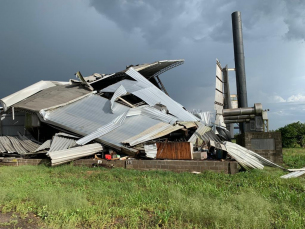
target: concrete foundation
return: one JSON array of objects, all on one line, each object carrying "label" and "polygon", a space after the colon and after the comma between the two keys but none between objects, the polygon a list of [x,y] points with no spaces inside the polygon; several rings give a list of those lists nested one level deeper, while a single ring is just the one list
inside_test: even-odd
[{"label": "concrete foundation", "polygon": [[278,132],[247,132],[237,136],[236,141],[236,143],[244,147],[257,153],[267,159],[273,162],[278,164],[282,164],[283,162],[282,147],[282,143],[281,134]]},{"label": "concrete foundation", "polygon": [[[182,160],[122,160],[108,161],[103,159],[99,161],[100,164],[106,165],[110,167],[141,170],[162,170],[178,172],[190,172],[194,171],[199,172],[210,171],[220,173],[230,174],[234,174],[238,172],[238,163],[235,161],[214,161],[206,160],[202,161]],[[50,160],[46,159],[14,159],[9,158],[5,159],[1,159],[0,166],[14,166],[29,165],[50,164]],[[74,166],[86,166],[90,167],[94,164],[98,163],[98,161],[93,159],[80,159],[72,162]]]}]

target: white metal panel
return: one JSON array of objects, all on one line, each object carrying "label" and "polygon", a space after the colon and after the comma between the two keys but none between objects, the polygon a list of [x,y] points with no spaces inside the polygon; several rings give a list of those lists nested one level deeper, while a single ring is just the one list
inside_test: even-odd
[{"label": "white metal panel", "polygon": [[116,99],[121,96],[127,94],[127,92],[124,87],[122,84],[114,93],[110,101],[111,103],[111,109],[113,113],[115,107],[114,107]]},{"label": "white metal panel", "polygon": [[156,144],[151,144],[147,145],[144,145],[145,153],[146,153],[146,157],[150,158],[154,158],[152,159],[156,158],[157,152],[157,148]]},{"label": "white metal panel", "polygon": [[73,139],[57,136],[55,135],[52,140],[51,147],[50,145],[50,150],[47,152],[52,152],[67,149],[73,147],[77,145],[75,141],[75,139]]},{"label": "white metal panel", "polygon": [[220,91],[221,92],[223,92],[223,73],[221,68],[220,68],[218,64],[216,64],[216,89]]},{"label": "white metal panel", "polygon": [[103,147],[98,143],[93,143],[95,144],[84,145],[86,146],[81,146],[63,150],[51,152],[49,152],[49,157],[51,158],[51,162],[52,166],[61,164],[69,162],[79,158],[91,155],[103,150]]},{"label": "white metal panel", "polygon": [[167,129],[167,128],[171,128],[172,126],[168,124],[164,123],[160,123],[144,131],[138,135],[131,138],[123,141],[125,143],[129,143],[130,146],[134,146],[143,142],[154,139],[154,135],[156,135],[161,132]]},{"label": "white metal panel", "polygon": [[104,135],[112,131],[120,126],[124,123],[128,111],[126,111],[126,112],[119,116],[109,123],[101,127],[95,131],[84,137],[80,139],[76,142],[78,145],[82,145],[86,144],[91,141]]},{"label": "white metal panel", "polygon": [[125,90],[131,93],[135,91],[137,91],[145,88],[146,86],[146,85],[140,82],[132,80],[126,80],[126,79],[111,85],[101,90],[100,92],[115,92],[120,86],[124,86]]},{"label": "white metal panel", "polygon": [[180,121],[198,121],[198,118],[197,118],[189,112],[185,110],[182,106],[172,99],[167,95],[159,89],[144,77],[132,68],[129,68],[126,72],[128,75],[139,82],[143,83],[146,87],[147,88],[137,91],[133,92],[133,94],[137,96],[143,100],[151,106],[153,106],[158,103],[165,105],[168,109],[170,113],[177,117]]},{"label": "white metal panel", "polygon": [[[85,136],[96,131],[97,127],[101,127],[109,123],[123,113],[132,110],[138,112],[138,108],[134,108],[130,109],[120,104],[116,104],[116,114],[112,113],[110,106],[110,101],[98,95],[92,94],[88,96],[62,107],[55,109],[42,112],[44,119],[49,123],[68,130],[79,135]],[[109,146],[120,149],[123,145],[121,143],[122,141],[138,134],[160,122],[158,121],[143,115],[136,115],[132,112],[132,116],[127,116],[127,117],[123,125],[100,137],[95,141],[99,141]]]},{"label": "white metal panel", "polygon": [[[216,90],[215,93],[215,102],[216,102],[223,107],[224,101],[224,97],[222,93]],[[215,105],[217,105],[216,103]]]},{"label": "white metal panel", "polygon": [[224,142],[227,149],[228,154],[229,154],[244,167],[249,169],[250,168],[254,168],[263,169],[264,165],[273,167],[277,167],[283,169],[285,169],[284,168],[266,159],[258,154],[239,145],[234,143],[228,142]]},{"label": "white metal panel", "polygon": [[152,107],[147,106],[142,109],[142,115],[145,115],[151,118],[159,120],[164,122],[167,123],[173,124],[177,122],[178,120],[177,118],[171,115],[166,114],[162,112],[157,109]]},{"label": "white metal panel", "polygon": [[2,102],[4,110],[6,110],[11,106],[20,101],[27,98],[32,95],[44,89],[56,86],[57,85],[50,81],[40,81],[36,83],[17,92],[6,97],[1,99],[0,101]]},{"label": "white metal panel", "polygon": [[293,178],[301,176],[304,174],[305,174],[305,171],[304,170],[300,170],[300,171],[291,172],[291,173],[281,176],[281,178],[288,179],[289,178]]},{"label": "white metal panel", "polygon": [[188,142],[192,142],[190,143],[195,144],[197,139],[202,143],[202,140],[204,140],[202,137],[205,133],[211,130],[211,128],[202,124],[200,124],[196,131],[190,138],[188,141]]}]

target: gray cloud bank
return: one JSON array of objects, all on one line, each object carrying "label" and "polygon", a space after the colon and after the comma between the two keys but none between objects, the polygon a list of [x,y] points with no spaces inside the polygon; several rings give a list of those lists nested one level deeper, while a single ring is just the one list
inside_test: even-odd
[{"label": "gray cloud bank", "polygon": [[[173,48],[175,43],[185,40],[190,41],[204,41],[209,40],[223,42],[231,42],[231,24],[229,16],[232,12],[238,10],[242,12],[245,39],[251,40],[264,39],[268,37],[282,34],[283,38],[305,40],[305,29],[304,31],[305,20],[303,16],[305,8],[305,1],[299,0],[286,0],[282,1],[276,0],[258,0],[254,1],[236,0],[232,1],[222,0],[217,1],[203,0],[192,0],[188,1],[182,0],[156,0],[152,1],[134,0],[117,0],[107,1],[91,0],[91,5],[100,13],[117,24],[120,28],[129,33],[135,30],[139,30],[149,45],[159,48]],[[269,23],[269,29],[266,30],[264,24]],[[270,23],[272,27],[270,30]]]},{"label": "gray cloud bank", "polygon": [[[231,13],[237,10],[242,12],[248,93],[249,106],[256,102],[262,102],[265,108],[270,108],[270,122],[272,130],[295,120],[305,121],[303,101],[304,95],[305,75],[303,70],[305,55],[304,39],[305,35],[303,14],[305,1],[289,0],[235,0],[231,1],[223,0],[114,0],[105,1],[89,0],[55,0],[49,1],[33,0],[29,1],[19,0],[0,0],[0,63],[1,75],[0,94],[1,98],[41,80],[53,80],[66,81],[74,77],[75,71],[81,71],[83,75],[89,75],[95,72],[104,73],[111,73],[122,70],[128,65],[146,63],[167,59],[185,59],[185,64],[165,73],[161,78],[171,97],[189,109],[213,110],[215,87],[215,58],[219,59],[223,65],[228,64],[229,68],[234,68],[234,61],[231,26]],[[235,75],[230,73],[231,92],[235,93]]]}]

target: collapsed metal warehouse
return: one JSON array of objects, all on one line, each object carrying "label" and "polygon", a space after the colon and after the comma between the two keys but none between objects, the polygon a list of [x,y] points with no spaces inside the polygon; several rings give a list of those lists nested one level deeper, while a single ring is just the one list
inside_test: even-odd
[{"label": "collapsed metal warehouse", "polygon": [[143,65],[129,66],[124,70],[113,74],[94,74],[84,78],[80,72],[76,73],[78,80],[72,79],[66,82],[41,81],[4,98],[0,100],[3,107],[1,122],[0,148],[2,156],[30,158],[50,157],[52,166],[98,154],[102,159],[110,155],[109,160],[120,160],[129,158],[144,159],[171,159],[190,160],[194,159],[227,160],[236,159],[244,168],[262,168],[264,164],[277,166],[271,162],[244,148],[231,143],[228,131],[224,128],[213,123],[209,112],[203,113],[189,112],[180,104],[169,97],[159,75],[172,68],[181,65],[185,60],[166,60]]},{"label": "collapsed metal warehouse", "polygon": [[[255,168],[262,169],[264,165],[283,168],[276,163],[282,163],[282,153],[281,136],[277,133],[268,131],[268,121],[267,110],[263,110],[261,103],[255,103],[253,107],[248,107],[241,17],[240,12],[233,12],[232,18],[235,64],[235,68],[222,67],[217,59],[216,64],[216,76],[214,112],[188,111],[180,104],[169,96],[159,76],[163,73],[184,63],[184,60],[164,60],[148,64],[134,65],[127,66],[124,70],[111,74],[103,74],[95,73],[84,78],[80,72],[75,73],[77,79],[62,82],[54,81],[41,81],[1,99],[0,144],[0,163],[7,158],[47,158],[52,166],[66,163],[84,158],[95,159],[101,162],[110,161],[126,161],[125,168],[134,161],[132,168],[140,168],[139,159],[143,161],[162,160],[162,162],[143,166],[147,169],[162,169],[171,170],[173,165],[179,171],[193,171],[198,172],[206,170],[224,171],[229,174],[237,170],[237,162],[242,168],[247,169]],[[228,71],[236,71],[237,98],[238,106],[233,109],[232,104],[228,76]],[[239,123],[241,133],[237,139],[238,144],[232,143],[231,139],[234,135],[233,131],[235,123]],[[282,177],[288,178],[305,174],[304,168]],[[212,163],[198,163],[203,161]]]}]

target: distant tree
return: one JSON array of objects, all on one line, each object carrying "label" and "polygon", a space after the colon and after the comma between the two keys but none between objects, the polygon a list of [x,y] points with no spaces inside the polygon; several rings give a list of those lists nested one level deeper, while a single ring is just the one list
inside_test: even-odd
[{"label": "distant tree", "polygon": [[301,147],[305,147],[305,123],[297,122],[286,125],[287,126],[282,127],[277,130],[281,132],[282,139],[282,143],[283,147],[289,148],[290,147],[295,147],[299,146]]}]

